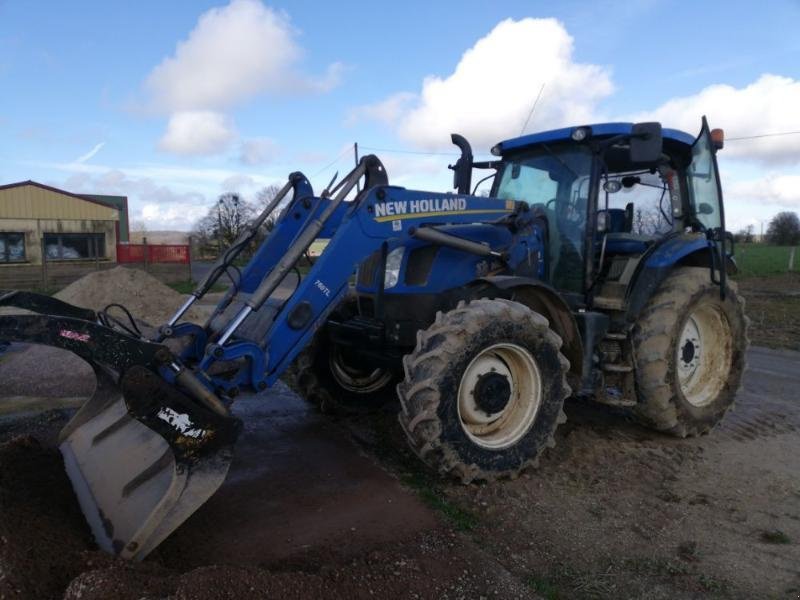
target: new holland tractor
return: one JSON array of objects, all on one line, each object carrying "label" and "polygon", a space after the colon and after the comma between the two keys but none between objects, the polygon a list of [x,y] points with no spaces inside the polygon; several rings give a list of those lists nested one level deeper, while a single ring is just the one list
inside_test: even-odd
[{"label": "new holland tractor", "polygon": [[[339,184],[315,195],[306,177],[294,172],[274,200],[226,252],[181,308],[153,334],[145,335],[113,307],[97,312],[28,292],[0,292],[0,305],[26,308],[30,313],[0,316],[0,340],[46,344],[71,351],[93,365],[98,388],[60,433],[60,450],[81,507],[101,549],[140,560],[215,492],[226,476],[241,423],[232,407],[238,393],[264,391],[284,376],[306,399],[332,410],[360,410],[399,400],[399,419],[412,448],[430,467],[464,481],[512,476],[536,462],[564,418],[563,403],[571,395],[629,409],[644,424],[679,437],[707,433],[731,406],[741,378],[747,341],[743,304],[728,276],[734,270],[732,237],[726,232],[716,153],[722,146],[722,131],[710,131],[704,119],[698,138],[654,123],[612,123],[564,128],[503,141],[492,148],[493,161],[475,162],[466,139],[453,135],[462,155],[453,168],[455,194],[414,191],[390,185],[379,158],[367,155]],[[204,325],[180,321],[186,310],[228,272],[234,284]],[[275,224],[243,270],[232,265],[269,217]],[[330,241],[304,278],[295,265],[319,237]],[[488,170],[489,195],[476,195],[471,182],[474,168]]]}]

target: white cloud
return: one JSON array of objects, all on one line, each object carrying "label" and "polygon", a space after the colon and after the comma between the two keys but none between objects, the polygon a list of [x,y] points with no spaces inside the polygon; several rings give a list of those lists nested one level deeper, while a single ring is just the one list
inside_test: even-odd
[{"label": "white cloud", "polygon": [[751,179],[730,182],[725,189],[728,198],[744,201],[755,207],[762,207],[765,203],[794,210],[800,210],[800,175],[796,174],[774,172],[766,174],[763,178]]},{"label": "white cloud", "polygon": [[[179,154],[214,154],[222,152],[235,136],[231,122],[222,112],[264,93],[324,93],[339,85],[344,68],[341,63],[333,62],[319,77],[302,73],[300,66],[304,51],[297,41],[298,33],[292,26],[286,14],[266,6],[259,0],[232,0],[227,6],[211,9],[201,15],[188,37],[177,44],[174,54],[166,58],[152,70],[144,84],[149,93],[151,109],[171,115],[167,132],[160,142],[161,149]],[[198,125],[199,131],[193,134],[189,125]]]},{"label": "white cloud", "polygon": [[129,204],[130,218],[144,223],[149,230],[188,230],[207,212],[209,203],[205,194],[195,191],[179,191],[172,186],[159,183],[148,177],[132,177],[127,173],[118,169],[111,169],[97,173],[77,172],[62,182],[54,183],[57,187],[78,193],[91,193],[129,196]]},{"label": "white cloud", "polygon": [[239,151],[239,161],[243,164],[253,166],[268,164],[274,159],[277,153],[277,145],[273,139],[261,137],[242,141]]},{"label": "white cloud", "polygon": [[424,78],[421,91],[410,101],[407,93],[394,95],[376,104],[355,109],[354,115],[386,119],[396,126],[399,136],[416,145],[428,149],[448,147],[450,132],[458,132],[467,136],[477,148],[488,147],[500,140],[518,135],[541,88],[546,86],[527,131],[592,121],[599,102],[613,92],[609,69],[595,65],[576,63],[573,59],[573,40],[560,22],[554,19],[527,18],[519,21],[508,19],[501,22],[489,33],[464,53],[453,73],[445,77],[431,76]]},{"label": "white cloud", "polygon": [[[699,129],[701,115],[708,116],[710,126],[724,128],[727,137],[743,137],[800,130],[800,81],[789,77],[768,74],[764,74],[755,81],[741,88],[723,84],[710,85],[694,95],[671,99],[654,110],[642,112],[631,117],[633,121],[656,120],[667,126],[694,132]],[[800,135],[783,135],[727,142],[723,152],[726,157],[739,158],[769,163],[800,163]]]},{"label": "white cloud", "polygon": [[211,111],[185,111],[175,113],[170,117],[166,131],[159,143],[159,148],[165,151],[181,155],[208,155],[217,154],[227,149],[236,136],[233,126],[229,118],[222,114]]},{"label": "white cloud", "polygon": [[257,0],[233,0],[228,6],[211,9],[202,15],[186,40],[178,43],[174,55],[163,60],[150,74],[146,83],[157,107],[168,111],[221,109],[250,98],[267,88],[280,89],[286,85],[285,76],[300,57],[301,51],[294,38],[294,32],[286,15],[270,9]]},{"label": "white cloud", "polygon": [[226,192],[239,193],[245,188],[253,188],[256,184],[252,177],[245,175],[233,175],[225,179],[221,184],[222,190]]}]

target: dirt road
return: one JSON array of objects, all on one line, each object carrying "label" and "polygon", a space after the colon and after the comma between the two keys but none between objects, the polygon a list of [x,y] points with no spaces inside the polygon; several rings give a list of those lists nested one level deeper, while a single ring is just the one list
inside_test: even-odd
[{"label": "dirt road", "polygon": [[[68,598],[167,596],[182,598],[262,597],[266,590],[278,597],[327,597],[512,598],[516,597],[593,598],[796,597],[800,592],[800,405],[795,394],[800,384],[800,354],[754,348],[736,410],[709,437],[678,441],[645,430],[603,407],[571,402],[568,423],[559,429],[556,448],[547,453],[539,470],[507,483],[469,486],[438,482],[406,454],[393,415],[334,422],[315,413],[283,387],[266,402],[251,397],[236,404],[246,425],[229,478],[222,489],[141,566],[122,565],[93,552],[58,475],[58,455],[47,448],[68,413],[0,418],[0,441],[28,431],[45,442],[45,449],[34,451],[18,445],[14,451],[21,462],[35,455],[42,472],[52,470],[45,487],[0,450],[0,514],[28,518],[23,527],[0,522],[0,597],[59,597],[69,584]],[[31,515],[53,497],[61,498],[49,517],[62,528],[38,546],[40,531],[30,526]],[[7,358],[0,360],[0,371],[25,376]],[[35,356],[26,353],[28,368],[36,368]],[[38,394],[46,378],[38,367]],[[26,512],[13,502],[23,496]],[[67,557],[48,554],[50,546]]]}]

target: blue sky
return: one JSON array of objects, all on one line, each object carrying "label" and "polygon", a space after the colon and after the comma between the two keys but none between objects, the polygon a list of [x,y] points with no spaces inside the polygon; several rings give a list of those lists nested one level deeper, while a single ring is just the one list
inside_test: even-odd
[{"label": "blue sky", "polygon": [[[420,152],[450,152],[448,131],[466,132],[479,154],[501,139],[517,134],[539,89],[543,93],[528,130],[606,119],[659,118],[667,125],[697,131],[703,112],[731,137],[800,130],[800,3],[774,1],[765,6],[746,2],[474,2],[331,3],[305,2],[104,2],[38,3],[0,1],[0,183],[32,179],[74,191],[129,195],[132,218],[153,229],[188,229],[223,190],[238,191],[251,198],[263,185],[281,182],[290,171],[303,170],[320,188],[336,169],[343,171],[353,164],[349,145]],[[729,143],[721,158],[731,228],[759,221],[780,210],[800,210],[800,134]],[[443,190],[451,177],[445,168],[452,156],[380,152],[392,181],[402,185]]]}]

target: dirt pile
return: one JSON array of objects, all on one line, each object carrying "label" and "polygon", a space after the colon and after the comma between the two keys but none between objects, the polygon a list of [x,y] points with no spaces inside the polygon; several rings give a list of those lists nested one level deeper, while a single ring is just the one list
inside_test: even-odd
[{"label": "dirt pile", "polygon": [[[158,325],[166,321],[183,302],[187,298],[143,271],[122,267],[117,267],[113,269],[91,273],[74,282],[56,294],[55,298],[82,307],[100,310],[113,303],[122,304],[137,318],[151,325]],[[184,318],[190,321],[197,322],[203,319],[196,311],[190,310]]]},{"label": "dirt pile", "polygon": [[15,437],[0,445],[0,598],[59,598],[70,581],[86,568],[87,551],[92,544],[90,535],[66,475],[60,455],[54,448],[45,448],[33,437],[28,435]]}]

